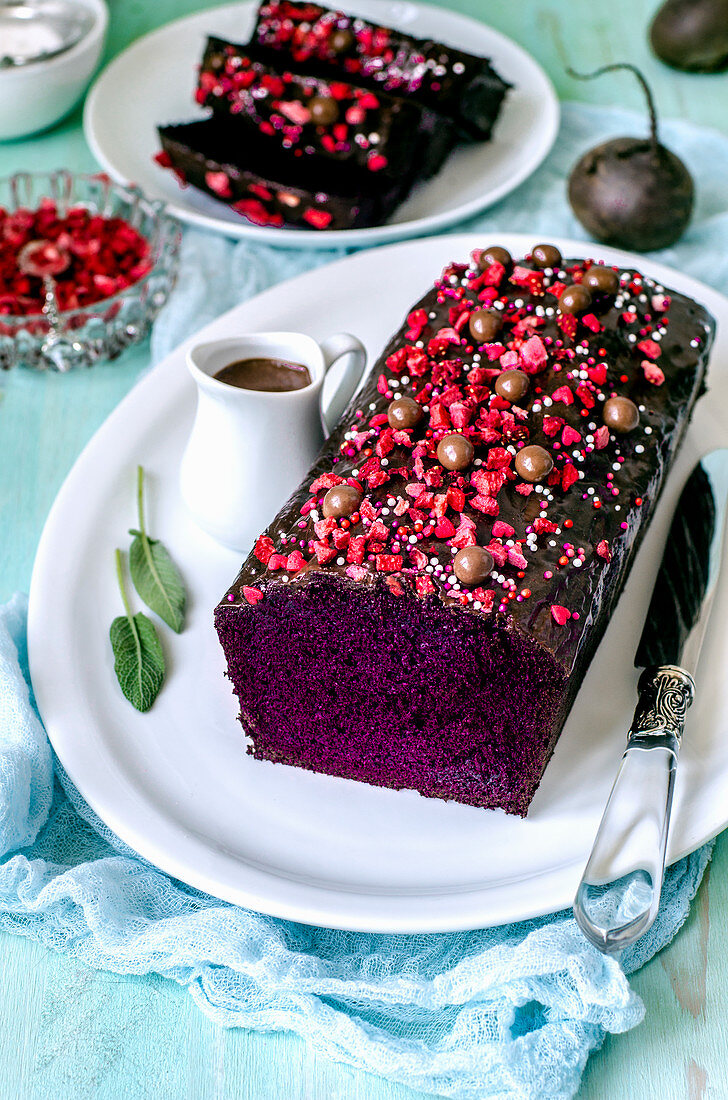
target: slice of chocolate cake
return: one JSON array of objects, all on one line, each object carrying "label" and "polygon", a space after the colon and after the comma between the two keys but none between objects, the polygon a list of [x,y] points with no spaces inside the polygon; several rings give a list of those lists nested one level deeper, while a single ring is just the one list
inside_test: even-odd
[{"label": "slice of chocolate cake", "polygon": [[406,97],[452,119],[467,137],[476,140],[489,139],[509,86],[494,70],[488,60],[429,39],[423,39],[303,0],[262,0],[249,46],[272,55],[283,53],[290,65],[310,73],[325,75],[333,70],[343,76],[367,87]]},{"label": "slice of chocolate cake", "polygon": [[254,756],[394,788],[415,787],[421,794],[525,814],[620,592],[703,383],[715,323],[703,307],[636,272],[561,257],[556,247],[544,244],[516,263],[501,247],[477,251],[469,264],[452,263],[407,316],[301,486],[258,542],[215,612],[215,622]]},{"label": "slice of chocolate cake", "polygon": [[410,184],[409,177],[375,176],[372,185],[367,187],[360,171],[348,165],[310,158],[293,160],[293,155],[253,129],[214,116],[208,120],[158,127],[163,152],[155,158],[161,166],[172,169],[182,184],[189,184],[221,200],[255,225],[323,230],[348,229],[382,224],[407,194]]},{"label": "slice of chocolate cake", "polygon": [[417,104],[367,89],[341,79],[326,79],[279,69],[248,54],[245,47],[217,38],[208,38],[200,69],[196,97],[199,104],[246,121],[297,156],[320,158],[356,165],[368,173],[388,173],[427,178],[437,172],[455,143],[455,129],[450,121]]}]

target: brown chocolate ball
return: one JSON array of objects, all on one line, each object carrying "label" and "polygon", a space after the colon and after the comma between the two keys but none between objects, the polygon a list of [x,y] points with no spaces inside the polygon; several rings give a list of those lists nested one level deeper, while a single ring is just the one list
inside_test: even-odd
[{"label": "brown chocolate ball", "polygon": [[581,284],[571,284],[565,288],[560,297],[558,305],[561,313],[575,314],[583,312],[592,304],[592,298],[590,290],[585,286]]},{"label": "brown chocolate ball", "polygon": [[314,96],[309,101],[308,106],[312,121],[318,125],[329,125],[334,123],[339,117],[339,106],[336,100],[330,96]]},{"label": "brown chocolate ball", "polygon": [[516,455],[514,464],[517,473],[526,481],[532,483],[540,482],[547,478],[553,467],[553,461],[549,452],[539,445],[529,445],[520,450]]},{"label": "brown chocolate ball", "polygon": [[323,498],[323,515],[327,518],[336,518],[347,517],[357,510],[362,500],[362,493],[353,486],[343,483],[329,489]]},{"label": "brown chocolate ball", "polygon": [[621,396],[613,396],[605,402],[602,411],[603,422],[613,431],[619,434],[627,434],[636,428],[639,423],[639,411],[635,403],[627,397]]},{"label": "brown chocolate ball", "polygon": [[447,470],[458,471],[467,468],[472,462],[474,455],[474,448],[469,439],[460,434],[454,433],[445,436],[441,439],[437,447],[437,459]]},{"label": "brown chocolate ball", "polygon": [[481,250],[479,257],[479,265],[482,271],[494,263],[498,263],[507,268],[511,265],[512,261],[511,255],[505,248],[495,245]]},{"label": "brown chocolate ball", "polygon": [[486,581],[493,567],[493,557],[485,548],[477,545],[473,545],[462,548],[453,558],[453,571],[458,580],[468,586],[478,586]]},{"label": "brown chocolate ball", "polygon": [[516,403],[527,393],[530,384],[528,375],[523,371],[516,369],[510,369],[505,371],[496,378],[494,386],[495,392],[504,399]]},{"label": "brown chocolate ball", "polygon": [[339,54],[349,51],[354,44],[355,40],[354,36],[351,30],[347,29],[337,29],[331,36],[329,40],[329,46],[334,53]]},{"label": "brown chocolate ball", "polygon": [[550,268],[557,268],[561,265],[562,259],[561,253],[555,245],[549,244],[538,244],[532,250],[531,257],[533,262],[536,267],[541,269]]},{"label": "brown chocolate ball", "polygon": [[585,273],[581,285],[588,287],[590,291],[611,296],[615,295],[619,289],[619,276],[612,268],[602,265],[592,265]]},{"label": "brown chocolate ball", "polygon": [[417,401],[409,397],[401,397],[392,401],[388,407],[387,412],[388,423],[393,429],[398,430],[413,428],[418,424],[424,415],[422,407]]},{"label": "brown chocolate ball", "polygon": [[478,309],[471,314],[469,320],[469,330],[473,338],[479,343],[484,343],[493,341],[502,327],[502,320],[498,313],[490,310]]}]

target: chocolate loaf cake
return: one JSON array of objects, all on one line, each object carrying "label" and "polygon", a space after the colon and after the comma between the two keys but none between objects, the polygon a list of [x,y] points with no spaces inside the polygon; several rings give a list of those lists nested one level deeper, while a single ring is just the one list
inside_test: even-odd
[{"label": "chocolate loaf cake", "polygon": [[525,815],[591,658],[606,628],[702,384],[715,324],[705,308],[637,273],[561,256],[555,246],[539,245],[522,261],[497,247],[476,251],[470,263],[452,263],[410,312],[320,454],[308,477],[259,539],[214,616],[254,756],[392,788],[416,788],[421,794]]},{"label": "chocolate loaf cake", "polygon": [[489,138],[509,87],[498,75],[487,60],[432,40],[416,38],[404,32],[377,25],[359,17],[300,0],[263,0],[249,44],[270,54],[283,53],[292,66],[325,75],[333,70],[367,87],[409,98],[453,120],[465,136],[478,141]]},{"label": "chocolate loaf cake", "polygon": [[292,161],[293,154],[276,146],[253,130],[235,126],[229,118],[223,122],[215,116],[207,120],[157,127],[163,151],[155,159],[163,167],[172,169],[182,184],[189,183],[225,203],[256,225],[323,230],[359,228],[379,224],[386,219],[407,194],[410,184],[408,176],[379,178],[371,188],[364,184],[361,171],[344,164],[307,160]]},{"label": "chocolate loaf cake", "polygon": [[455,143],[455,129],[448,120],[415,103],[392,97],[381,91],[374,92],[341,79],[333,80],[281,70],[248,54],[245,47],[217,38],[208,38],[200,69],[196,97],[199,104],[244,120],[296,155],[353,163],[366,172],[415,175],[424,179],[436,173]]}]

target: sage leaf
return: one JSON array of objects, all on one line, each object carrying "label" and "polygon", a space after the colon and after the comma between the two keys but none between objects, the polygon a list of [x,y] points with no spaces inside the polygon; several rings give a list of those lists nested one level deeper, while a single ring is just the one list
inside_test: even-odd
[{"label": "sage leaf", "polygon": [[121,552],[116,550],[117,576],[126,614],[114,618],[110,630],[110,641],[115,660],[114,669],[123,694],[138,711],[145,712],[151,708],[161,688],[165,673],[165,662],[162,648],[153,623],[142,612],[132,615],[123,582]]},{"label": "sage leaf", "polygon": [[129,553],[129,565],[131,577],[136,590],[143,602],[178,634],[183,629],[186,603],[186,590],[180,573],[162,542],[149,538],[146,530],[143,503],[143,468],[139,465],[137,482],[138,528],[129,532],[134,536]]}]

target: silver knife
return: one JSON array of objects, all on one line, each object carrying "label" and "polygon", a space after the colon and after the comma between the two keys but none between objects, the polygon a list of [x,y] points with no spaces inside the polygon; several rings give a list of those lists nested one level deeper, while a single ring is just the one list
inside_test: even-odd
[{"label": "silver knife", "polygon": [[676,769],[686,713],[694,698],[696,670],[722,562],[728,500],[728,449],[714,450],[701,460],[689,476],[675,510],[634,664],[644,669],[639,680],[639,698],[621,764],[574,902],[574,917],[585,936],[603,953],[618,953],[638,939],[653,923],[659,906]]}]

